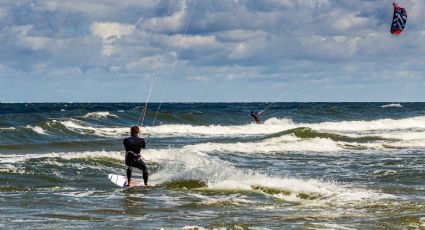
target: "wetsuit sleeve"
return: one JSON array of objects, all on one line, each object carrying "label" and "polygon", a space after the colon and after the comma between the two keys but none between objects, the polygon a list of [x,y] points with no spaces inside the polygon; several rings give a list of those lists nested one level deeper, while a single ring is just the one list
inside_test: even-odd
[{"label": "wetsuit sleeve", "polygon": [[123,139],[123,144],[126,150],[127,150],[126,141],[126,139]]},{"label": "wetsuit sleeve", "polygon": [[146,143],[144,139],[142,139],[141,142],[141,146],[144,150],[146,147]]}]

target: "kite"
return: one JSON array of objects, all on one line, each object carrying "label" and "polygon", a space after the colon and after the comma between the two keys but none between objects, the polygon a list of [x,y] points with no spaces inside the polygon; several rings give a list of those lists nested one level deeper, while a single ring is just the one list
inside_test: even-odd
[{"label": "kite", "polygon": [[397,3],[393,2],[394,9],[394,13],[393,18],[391,29],[391,34],[398,36],[404,29],[406,24],[407,18],[407,14],[406,10],[399,5]]}]

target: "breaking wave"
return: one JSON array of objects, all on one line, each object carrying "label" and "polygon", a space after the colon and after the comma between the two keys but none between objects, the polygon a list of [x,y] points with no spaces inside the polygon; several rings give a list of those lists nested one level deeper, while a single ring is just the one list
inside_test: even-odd
[{"label": "breaking wave", "polygon": [[[175,124],[154,126],[146,126],[141,129],[141,134],[147,134],[163,136],[183,136],[187,135],[194,136],[241,136],[264,135],[286,132],[292,132],[296,135],[313,136],[317,135],[327,136],[333,139],[350,139],[346,137],[323,133],[319,133],[311,130],[324,131],[354,132],[385,131],[394,130],[394,131],[414,129],[415,130],[425,130],[425,116],[419,116],[417,117],[407,118],[398,120],[394,119],[381,119],[369,121],[344,121],[332,122],[310,123],[295,123],[289,119],[285,119],[271,118],[267,120],[261,125],[253,124],[224,126],[220,125],[199,126]],[[120,135],[128,133],[128,127],[96,127],[75,119],[60,121],[63,125],[69,129],[82,131],[86,130],[90,130],[96,135],[102,135],[109,136]],[[380,138],[378,137],[370,136],[369,138]]]},{"label": "breaking wave", "polygon": [[291,177],[283,177],[263,174],[250,170],[237,168],[230,163],[211,156],[193,151],[171,149],[146,153],[146,159],[156,162],[161,165],[161,169],[152,175],[152,179],[156,185],[161,185],[171,187],[186,187],[205,190],[215,191],[228,191],[232,193],[235,191],[248,191],[265,193],[290,202],[307,202],[313,200],[321,204],[329,203],[337,201],[342,203],[378,198],[383,195],[370,191],[344,186],[329,182],[320,181],[312,179],[302,179]]},{"label": "breaking wave", "polygon": [[110,117],[117,118],[119,117],[115,115],[110,113],[111,112],[92,112],[88,113],[81,117],[86,118],[105,118]]},{"label": "breaking wave", "polygon": [[25,126],[25,128],[30,129],[39,134],[46,135],[46,132],[42,127],[38,126],[32,126],[29,125]]},{"label": "breaking wave", "polygon": [[[316,205],[334,204],[336,202],[343,204],[349,202],[360,202],[366,199],[381,199],[387,195],[345,185],[339,185],[332,182],[321,181],[313,179],[301,179],[293,177],[284,177],[259,173],[252,170],[239,168],[230,163],[193,149],[189,151],[184,149],[149,149],[144,152],[144,157],[152,169],[149,184],[170,189],[191,189],[201,193],[206,192],[234,193],[247,192],[263,193],[290,202],[305,202]],[[55,176],[59,179],[67,179],[58,169],[65,171],[71,167],[76,174],[79,170],[97,170],[106,177],[106,172],[114,171],[118,173],[124,173],[124,154],[120,152],[93,151],[95,152],[65,152],[37,154],[20,154],[0,155],[1,173],[31,174],[35,173],[28,169],[27,163],[37,166],[37,171],[49,174],[49,180],[53,180]]]},{"label": "breaking wave", "polygon": [[[146,126],[141,128],[141,135],[155,137],[200,138],[208,138],[211,143],[205,143],[194,145],[211,151],[240,152],[256,152],[260,153],[284,151],[294,151],[333,152],[347,149],[362,149],[367,148],[371,149],[394,148],[417,148],[425,146],[425,129],[425,115],[401,119],[382,119],[367,121],[344,121],[309,123],[296,123],[289,119],[270,118],[261,125],[254,124],[236,125],[202,125],[166,124],[155,126]],[[2,145],[15,145],[33,143],[57,143],[73,141],[92,140],[109,138],[118,139],[128,135],[129,128],[122,126],[108,126],[96,124],[86,121],[73,118],[69,119],[44,121],[36,124],[17,127],[1,128]],[[230,142],[228,138],[237,138]],[[20,143],[23,139],[27,143]]]}]

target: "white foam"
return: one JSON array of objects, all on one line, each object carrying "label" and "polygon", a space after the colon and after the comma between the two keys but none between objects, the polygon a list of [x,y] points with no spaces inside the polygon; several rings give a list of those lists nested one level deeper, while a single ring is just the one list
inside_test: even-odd
[{"label": "white foam", "polygon": [[352,121],[330,122],[325,122],[314,124],[310,124],[306,123],[302,124],[299,124],[299,126],[308,127],[318,130],[338,131],[347,132],[377,131],[399,130],[406,129],[425,129],[425,116],[419,116],[415,117],[396,120],[394,119],[381,119],[369,121]]},{"label": "white foam", "polygon": [[0,127],[0,131],[7,130],[14,130],[17,128],[13,127]]},{"label": "white foam", "polygon": [[[261,174],[249,170],[239,169],[228,162],[203,154],[188,151],[183,149],[179,150],[173,149],[168,150],[150,151],[145,153],[146,159],[158,161],[157,162],[162,165],[162,170],[152,175],[151,177],[155,184],[159,184],[170,181],[183,180],[190,179],[204,181],[208,184],[208,189],[219,190],[256,190],[257,187],[281,190],[283,192],[273,196],[283,199],[295,202],[315,202],[321,205],[328,203],[333,204],[336,202],[352,202],[361,201],[365,199],[379,199],[382,194],[375,193],[367,190],[337,185],[332,183],[309,179],[288,178]],[[315,200],[303,199],[298,195],[305,194],[320,197]],[[286,195],[289,191],[290,195]]]},{"label": "white foam", "polygon": [[206,228],[200,227],[195,225],[193,226],[185,226],[181,229],[184,230],[206,230]]},{"label": "white foam", "polygon": [[50,159],[54,158],[67,160],[76,159],[85,159],[106,158],[110,158],[120,160],[124,160],[124,154],[119,152],[111,152],[99,151],[91,152],[87,151],[87,152],[65,152],[37,154],[0,154],[0,164],[12,164],[24,162],[34,159],[40,159],[45,158]]},{"label": "white foam", "polygon": [[[326,132],[354,137],[375,136],[393,140],[377,140],[366,143],[339,142],[324,138],[296,138],[290,134],[275,138],[271,138],[264,141],[245,143],[239,143],[213,144],[207,143],[194,146],[199,151],[208,152],[217,151],[230,152],[261,153],[293,151],[334,152],[342,150],[349,145],[355,145],[368,148],[377,149],[388,148],[383,145],[391,145],[395,140],[399,140],[398,146],[403,147],[418,147],[423,146],[420,142],[425,143],[425,116],[420,116],[416,117],[408,118],[398,120],[392,119],[381,119],[369,121],[348,121],[313,123],[301,123],[297,124],[288,119],[281,119],[273,118],[269,119],[262,125],[253,124],[229,126],[214,125],[206,126],[178,125],[164,125],[141,128],[141,136],[150,135],[160,137],[178,137],[182,136],[187,137],[231,137],[262,136],[280,132],[299,127],[308,127],[319,132]],[[95,127],[89,123],[74,119],[59,122],[66,127],[75,132],[87,135],[95,135],[105,137],[121,138],[129,134],[129,127]]]},{"label": "white foam", "polygon": [[394,131],[390,132],[384,132],[378,135],[384,138],[392,139],[409,140],[424,140],[425,142],[425,131],[421,131],[417,132],[413,131]]},{"label": "white foam", "polygon": [[299,127],[308,127],[318,131],[324,131],[339,132],[343,134],[348,133],[364,132],[385,133],[389,131],[408,130],[425,129],[425,116],[418,116],[416,117],[408,118],[396,120],[397,119],[381,119],[369,121],[347,121],[333,122],[311,123],[294,123],[289,119],[283,119],[271,118],[265,121],[265,123],[261,125],[253,124],[234,126],[223,126],[217,125],[203,126],[181,125],[164,125],[152,127],[145,127],[141,130],[146,133],[151,133],[151,135],[157,135],[186,136],[190,135],[209,136],[238,136],[263,135],[275,133]]},{"label": "white foam", "polygon": [[401,104],[397,103],[394,103],[390,104],[382,105],[381,108],[399,108],[403,107]]},{"label": "white foam", "polygon": [[355,146],[359,148],[366,148],[372,150],[376,150],[403,149],[410,149],[425,148],[425,140],[423,139],[411,139],[413,140],[392,141],[383,141],[364,143],[359,143],[355,142],[345,143],[347,147],[351,146]]},{"label": "white foam", "polygon": [[[215,136],[246,136],[270,134],[282,131],[286,129],[295,128],[294,124],[291,124],[290,120],[286,120],[288,123],[284,125],[283,122],[279,126],[273,125],[264,125],[250,124],[238,126],[227,126],[215,125],[203,126],[181,125],[164,125],[148,127],[141,127],[141,135],[162,136],[160,137],[169,136],[184,136],[201,137],[206,136],[210,137]],[[70,130],[80,133],[85,134],[89,133],[94,135],[112,137],[119,137],[129,134],[129,127],[113,127],[109,128],[101,127],[95,127],[85,122],[74,119],[64,121],[60,121],[60,123]]]},{"label": "white foam", "polygon": [[30,129],[31,129],[35,132],[39,134],[45,135],[47,134],[46,132],[42,127],[38,126],[32,126],[28,125],[24,127]]},{"label": "white foam", "polygon": [[101,118],[112,117],[117,118],[117,116],[113,114],[112,114],[109,112],[91,112],[86,114],[82,117],[87,118]]},{"label": "white foam", "polygon": [[185,146],[184,149],[203,152],[215,152],[215,151],[227,153],[259,153],[263,154],[268,153],[278,153],[294,151],[305,152],[334,152],[344,150],[338,143],[333,141],[329,139],[313,138],[309,139],[303,139],[297,138],[293,136],[283,136],[281,137],[273,138],[262,141],[256,142],[248,142],[240,143],[242,142],[230,143],[207,143],[192,145]]},{"label": "white foam", "polygon": [[86,134],[109,137],[120,137],[127,133],[128,133],[128,128],[110,128],[94,127],[84,122],[78,120],[72,119],[73,120],[61,121],[60,122],[60,123],[70,130],[78,133],[85,134]]},{"label": "white foam", "polygon": [[[413,132],[423,132],[425,129],[425,116],[414,117],[396,120],[394,119],[381,119],[369,121],[347,121],[333,122],[311,123],[294,123],[289,119],[283,119],[271,118],[267,120],[261,125],[254,124],[223,126],[224,125],[217,125],[199,126],[171,124],[147,127],[141,127],[141,135],[147,135],[163,137],[172,136],[199,137],[215,137],[220,136],[227,137],[265,135],[276,133],[299,127],[308,127],[320,132],[321,131],[336,133],[355,136],[369,134],[375,135],[386,134],[392,132],[405,130],[406,136]],[[95,127],[89,123],[74,119],[64,121],[60,121],[64,126],[73,131],[85,134],[90,134],[109,137],[121,137],[129,134],[129,127]]]},{"label": "white foam", "polygon": [[2,164],[1,163],[0,172],[11,173],[24,174],[25,172],[25,168],[21,167],[17,167],[16,165],[10,164]]},{"label": "white foam", "polygon": [[[183,149],[162,149],[158,150],[152,149],[145,150],[142,154],[145,159],[149,162],[155,162],[159,165],[161,169],[150,176],[150,184],[154,185],[181,180],[197,180],[206,182],[208,190],[242,190],[262,192],[261,188],[281,190],[283,193],[272,194],[268,194],[287,201],[304,203],[310,205],[344,204],[384,198],[389,198],[386,195],[358,188],[350,188],[349,185],[342,186],[329,182],[320,181],[312,179],[303,179],[261,174],[251,170],[237,168],[233,164],[194,150]],[[58,159],[68,160],[75,159],[90,159],[107,158],[114,159],[124,164],[124,154],[120,152],[114,152],[97,151],[93,152],[76,152],[60,153],[0,155],[0,164],[4,167],[8,167],[7,171],[19,170],[16,165],[29,160],[46,158],[46,162],[56,161]],[[313,197],[318,197],[318,199],[302,199],[302,194]],[[245,202],[243,198],[236,202]],[[81,167],[78,165],[72,165],[76,168]]]},{"label": "white foam", "polygon": [[419,148],[423,148],[425,147],[425,143],[424,140],[411,140],[409,141],[398,142],[394,142],[384,143],[382,144],[384,148]]},{"label": "white foam", "polygon": [[202,136],[246,136],[253,135],[270,134],[297,127],[288,119],[280,119],[278,124],[274,123],[273,120],[269,122],[269,121],[261,125],[253,124],[228,126],[216,125],[203,126],[181,125],[163,125],[151,127],[144,127],[146,133],[150,133],[153,135],[158,135],[185,136],[189,135]]}]

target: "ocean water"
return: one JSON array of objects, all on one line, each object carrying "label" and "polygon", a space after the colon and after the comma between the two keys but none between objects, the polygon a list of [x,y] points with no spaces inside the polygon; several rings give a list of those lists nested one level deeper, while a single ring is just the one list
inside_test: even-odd
[{"label": "ocean water", "polygon": [[[265,124],[257,125],[250,116],[250,110],[259,111],[267,107],[269,103],[167,103],[162,105],[157,120],[153,123],[158,104],[149,104],[147,116],[141,131],[141,137],[149,138],[146,149],[142,153],[150,171],[149,189],[139,187],[124,189],[115,186],[106,178],[109,173],[125,175],[124,155],[122,139],[128,136],[129,127],[136,124],[144,104],[126,103],[99,104],[95,103],[44,103],[40,104],[0,104],[0,229],[55,229],[59,228],[106,229],[123,228],[162,229],[425,229],[425,103],[275,103],[260,116]],[[136,169],[134,177],[141,178],[141,172]]]}]

